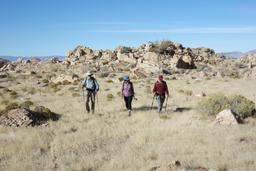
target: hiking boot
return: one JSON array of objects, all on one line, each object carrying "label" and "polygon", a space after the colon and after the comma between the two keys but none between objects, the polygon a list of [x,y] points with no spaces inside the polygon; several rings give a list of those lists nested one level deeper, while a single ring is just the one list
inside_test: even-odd
[{"label": "hiking boot", "polygon": [[128,110],[128,115],[130,118],[131,114],[131,110]]}]

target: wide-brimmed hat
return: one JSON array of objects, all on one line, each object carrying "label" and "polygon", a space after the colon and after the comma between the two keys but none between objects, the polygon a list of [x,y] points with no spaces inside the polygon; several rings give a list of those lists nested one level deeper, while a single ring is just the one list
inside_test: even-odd
[{"label": "wide-brimmed hat", "polygon": [[124,76],[123,79],[125,81],[129,81],[129,76]]},{"label": "wide-brimmed hat", "polygon": [[94,74],[90,71],[89,70],[86,74],[86,76],[92,76]]}]

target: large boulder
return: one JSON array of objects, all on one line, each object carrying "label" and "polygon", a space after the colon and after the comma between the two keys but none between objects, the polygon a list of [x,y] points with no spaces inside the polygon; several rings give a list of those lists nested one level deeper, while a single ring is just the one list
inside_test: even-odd
[{"label": "large boulder", "polygon": [[178,58],[176,65],[177,68],[184,69],[195,69],[196,67],[195,65],[192,57],[188,55],[183,55],[185,56],[180,56],[182,57]]},{"label": "large boulder", "polygon": [[159,54],[158,54],[154,52],[149,52],[145,53],[143,57],[145,61],[149,61],[147,62],[154,64],[158,64],[159,60]]},{"label": "large boulder", "polygon": [[9,61],[4,59],[0,58],[0,68],[1,68],[6,65]]},{"label": "large boulder", "polygon": [[220,113],[216,115],[215,123],[222,125],[237,125],[239,120],[235,113],[230,109],[226,109],[220,112]]},{"label": "large boulder", "polygon": [[136,63],[136,59],[134,58],[133,53],[122,53],[118,52],[117,55],[118,60],[121,61],[127,62],[130,63]]}]

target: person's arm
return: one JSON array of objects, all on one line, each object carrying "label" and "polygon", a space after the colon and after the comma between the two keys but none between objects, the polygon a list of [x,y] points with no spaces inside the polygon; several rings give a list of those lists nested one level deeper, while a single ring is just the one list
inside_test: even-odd
[{"label": "person's arm", "polygon": [[131,85],[132,95],[135,96],[134,87],[132,82]]},{"label": "person's arm", "polygon": [[96,92],[99,91],[99,85],[96,79],[93,81],[95,81],[95,85],[96,87],[95,88]]},{"label": "person's arm", "polygon": [[86,87],[86,80],[88,79],[85,78],[82,83],[82,88]]},{"label": "person's arm", "polygon": [[124,96],[123,92],[124,88],[124,82],[122,82],[121,89],[121,96]]},{"label": "person's arm", "polygon": [[156,84],[155,82],[153,89],[153,93],[155,94],[157,90]]},{"label": "person's arm", "polygon": [[166,93],[169,98],[169,92],[167,82],[166,84]]}]

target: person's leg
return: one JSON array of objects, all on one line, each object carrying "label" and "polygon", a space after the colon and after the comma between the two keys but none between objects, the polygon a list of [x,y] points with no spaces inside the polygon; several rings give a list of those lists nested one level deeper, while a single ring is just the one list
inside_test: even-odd
[{"label": "person's leg", "polygon": [[87,91],[86,100],[86,109],[88,114],[90,111],[89,103],[90,99],[90,93],[91,92]]},{"label": "person's leg", "polygon": [[124,96],[125,105],[127,110],[129,110],[129,107],[128,102],[129,104],[128,99],[129,101],[128,97]]},{"label": "person's leg", "polygon": [[129,96],[128,99],[128,108],[129,116],[131,116],[132,104],[133,96]]},{"label": "person's leg", "polygon": [[160,95],[158,95],[156,96],[157,104],[158,111],[160,114],[161,110],[161,104]]},{"label": "person's leg", "polygon": [[160,96],[160,105],[161,103],[160,108],[160,113],[162,110],[165,99],[165,96],[163,95],[164,96]]},{"label": "person's leg", "polygon": [[95,108],[95,92],[92,92],[91,95],[91,109],[94,114]]},{"label": "person's leg", "polygon": [[132,104],[133,96],[129,96],[128,99],[128,110],[132,110]]}]

